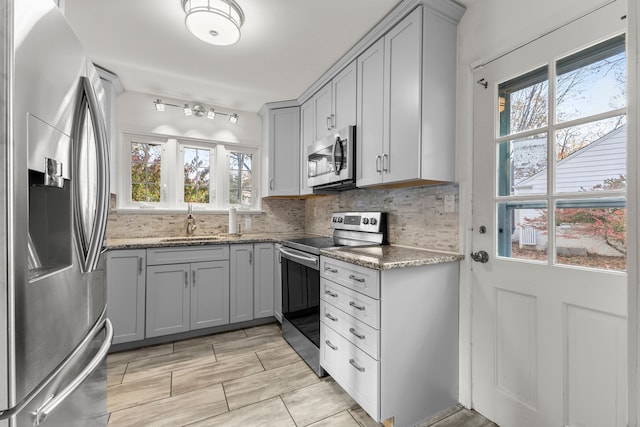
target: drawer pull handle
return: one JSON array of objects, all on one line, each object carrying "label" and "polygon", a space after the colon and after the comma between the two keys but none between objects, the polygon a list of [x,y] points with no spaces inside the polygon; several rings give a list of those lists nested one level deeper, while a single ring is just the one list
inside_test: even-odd
[{"label": "drawer pull handle", "polygon": [[366,282],[365,281],[365,279],[360,277],[358,277],[354,275],[350,275],[349,278],[350,279],[357,282],[362,283]]},{"label": "drawer pull handle", "polygon": [[365,307],[364,306],[360,306],[355,303],[355,302],[352,301],[348,304],[352,307],[358,309],[356,310],[364,311],[365,309]]},{"label": "drawer pull handle", "polygon": [[330,268],[332,267],[325,266],[324,270],[335,274],[339,272],[338,271],[337,269]]},{"label": "drawer pull handle", "polygon": [[360,366],[356,363],[354,359],[349,359],[349,363],[360,372],[365,372],[365,368]]},{"label": "drawer pull handle", "polygon": [[334,293],[329,290],[325,290],[325,294],[330,296],[337,299],[338,295],[337,293]]},{"label": "drawer pull handle", "polygon": [[363,334],[358,333],[354,328],[350,328],[349,331],[351,333],[361,340],[365,339],[365,335]]},{"label": "drawer pull handle", "polygon": [[330,320],[335,322],[339,319],[333,316],[329,313],[326,313],[325,316],[326,318],[330,319]]},{"label": "drawer pull handle", "polygon": [[330,347],[332,350],[337,351],[338,349],[338,347],[334,345],[328,340],[325,341],[325,342],[329,348]]}]

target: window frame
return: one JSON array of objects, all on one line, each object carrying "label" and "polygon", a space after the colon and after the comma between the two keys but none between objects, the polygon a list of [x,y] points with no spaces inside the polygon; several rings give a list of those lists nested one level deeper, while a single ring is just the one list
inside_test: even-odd
[{"label": "window frame", "polygon": [[[184,200],[184,148],[208,149],[210,153],[210,204],[192,203],[193,210],[211,213],[225,213],[233,206],[244,212],[261,212],[260,147],[249,146],[206,140],[124,131],[119,147],[117,175],[118,179],[117,211],[147,212],[151,213],[164,212],[169,213],[186,211],[188,204]],[[132,202],[131,185],[131,144],[134,142],[160,144],[162,148],[161,157],[161,201],[157,203],[153,202]],[[252,203],[249,207],[229,203],[229,169],[228,152],[244,152],[252,155]]]}]

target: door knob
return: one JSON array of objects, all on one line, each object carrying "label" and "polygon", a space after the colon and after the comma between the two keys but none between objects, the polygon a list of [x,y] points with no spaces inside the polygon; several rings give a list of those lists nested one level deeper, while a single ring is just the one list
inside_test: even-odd
[{"label": "door knob", "polygon": [[471,253],[471,257],[473,261],[483,263],[487,263],[489,259],[489,255],[486,251],[482,250],[481,251],[473,252]]}]

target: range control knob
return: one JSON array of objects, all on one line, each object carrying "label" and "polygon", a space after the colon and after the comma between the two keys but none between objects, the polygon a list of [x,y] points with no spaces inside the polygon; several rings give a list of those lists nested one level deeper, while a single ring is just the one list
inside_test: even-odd
[{"label": "range control knob", "polygon": [[363,220],[362,221],[364,225],[370,224],[369,223],[369,219],[367,218],[363,218]]},{"label": "range control knob", "polygon": [[339,223],[342,223],[343,222],[343,218],[341,217],[339,217],[338,220]]},{"label": "range control knob", "polygon": [[335,222],[333,223],[337,222],[337,217],[332,217],[332,222]]},{"label": "range control knob", "polygon": [[377,219],[375,218],[371,218],[370,221],[371,225],[376,225],[377,223]]}]

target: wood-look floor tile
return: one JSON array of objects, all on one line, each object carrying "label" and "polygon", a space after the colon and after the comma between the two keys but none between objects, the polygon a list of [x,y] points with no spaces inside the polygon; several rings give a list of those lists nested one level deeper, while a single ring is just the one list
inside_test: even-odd
[{"label": "wood-look floor tile", "polygon": [[[282,399],[297,425],[307,425],[334,415],[352,408],[358,407],[356,403],[333,379],[329,378],[317,383],[282,395]],[[351,416],[347,414],[350,419],[355,423]]]},{"label": "wood-look floor tile", "polygon": [[215,334],[184,340],[174,342],[174,351],[178,352],[198,347],[206,346],[223,343],[225,342],[241,340],[248,337],[243,329],[234,331]]},{"label": "wood-look floor tile", "polygon": [[434,424],[430,424],[431,427],[498,427],[497,425],[476,412],[471,410],[463,409],[441,420]]},{"label": "wood-look floor tile", "polygon": [[296,425],[290,416],[285,406],[279,397],[275,397],[270,399],[240,408],[206,420],[193,424],[188,427],[212,427],[216,426],[233,427],[295,427]]},{"label": "wood-look floor tile", "polygon": [[206,347],[197,347],[191,350],[168,354],[147,359],[137,360],[129,363],[122,382],[125,383],[155,376],[162,373],[170,372],[174,370],[196,366],[216,361],[211,345]]},{"label": "wood-look floor tile", "polygon": [[253,352],[245,355],[229,359],[173,371],[172,378],[172,395],[176,395],[207,386],[243,377],[249,375],[264,371],[262,365],[257,357]]},{"label": "wood-look floor tile", "polygon": [[215,385],[202,389],[170,397],[116,412],[112,412],[109,423],[110,426],[152,426],[157,427],[168,426],[172,427],[187,425],[223,413],[228,410],[222,385]]},{"label": "wood-look floor tile", "polygon": [[145,347],[133,350],[132,350],[109,354],[107,357],[107,361],[108,365],[113,364],[127,363],[135,360],[148,358],[160,355],[172,353],[173,351],[173,343],[168,343],[159,345]]},{"label": "wood-look floor tile", "polygon": [[249,338],[250,337],[261,335],[265,335],[280,336],[282,335],[280,324],[276,322],[277,323],[272,323],[264,325],[249,328],[245,329],[245,332]]},{"label": "wood-look floor tile", "polygon": [[374,420],[360,407],[353,409],[349,410],[349,412],[359,425],[363,427],[383,427],[382,423],[379,423]]},{"label": "wood-look floor tile", "polygon": [[277,367],[289,365],[296,362],[303,361],[293,348],[287,345],[280,346],[261,351],[256,353],[266,370],[269,370]]},{"label": "wood-look floor tile", "polygon": [[107,366],[107,385],[109,386],[119,384],[121,384],[128,364],[124,364],[110,365],[109,363]]},{"label": "wood-look floor tile", "polygon": [[120,410],[147,402],[164,398],[170,396],[171,380],[171,373],[166,373],[154,377],[143,380],[120,384],[108,387],[108,408],[109,412],[119,411]]},{"label": "wood-look floor tile", "polygon": [[232,357],[236,357],[243,354],[256,352],[284,345],[288,345],[284,339],[280,336],[264,335],[257,335],[259,336],[249,337],[242,340],[232,341],[213,345],[216,356],[219,360]]},{"label": "wood-look floor tile", "polygon": [[[348,411],[344,411],[330,417],[323,419],[312,424],[308,424],[307,426],[312,427],[358,427],[360,426],[349,413]],[[297,426],[305,426],[305,424],[299,424],[298,422]]]},{"label": "wood-look floor tile", "polygon": [[230,409],[235,409],[291,391],[300,388],[319,382],[320,380],[312,370],[303,362],[298,362],[291,365],[277,368],[224,383],[225,392]]},{"label": "wood-look floor tile", "polygon": [[430,418],[430,419],[419,424],[417,427],[427,427],[435,425],[440,421],[464,409],[461,405],[456,405],[456,406],[442,412]]}]

